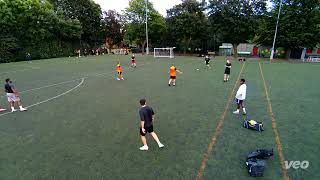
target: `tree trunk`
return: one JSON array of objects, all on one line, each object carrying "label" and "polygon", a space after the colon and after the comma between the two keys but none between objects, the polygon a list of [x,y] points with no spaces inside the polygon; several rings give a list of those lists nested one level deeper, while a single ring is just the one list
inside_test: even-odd
[{"label": "tree trunk", "polygon": [[108,55],[109,54],[111,54],[112,48],[110,45],[108,49],[109,49]]},{"label": "tree trunk", "polygon": [[192,37],[189,37],[187,41],[187,48],[191,47],[190,46],[190,42],[191,44]]},{"label": "tree trunk", "polygon": [[145,53],[144,48],[145,50],[145,44],[143,43],[141,47],[142,47],[142,55],[146,54]]},{"label": "tree trunk", "polygon": [[291,51],[291,49],[289,47],[286,52],[286,58],[285,56],[286,60],[290,59]]},{"label": "tree trunk", "polygon": [[107,53],[111,53],[113,46],[113,42],[110,38],[106,37],[105,41],[107,42],[105,43],[108,48],[109,52]]},{"label": "tree trunk", "polygon": [[185,56],[187,52],[187,47],[185,45],[183,53],[184,55]]},{"label": "tree trunk", "polygon": [[305,60],[306,52],[306,48],[303,48],[303,51],[302,51],[300,59],[303,60]]},{"label": "tree trunk", "polygon": [[184,48],[183,53],[185,57],[187,50],[187,46],[186,37],[184,37],[182,42],[184,46]]},{"label": "tree trunk", "polygon": [[142,44],[142,54],[145,55],[145,50],[146,42],[145,40]]},{"label": "tree trunk", "polygon": [[238,50],[237,49],[238,45],[239,44],[235,43],[231,45],[233,46],[233,51],[234,55],[233,55],[236,60],[238,57]]}]

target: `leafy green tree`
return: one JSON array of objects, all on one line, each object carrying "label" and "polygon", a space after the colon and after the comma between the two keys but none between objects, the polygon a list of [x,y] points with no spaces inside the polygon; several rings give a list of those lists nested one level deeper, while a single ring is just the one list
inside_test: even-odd
[{"label": "leafy green tree", "polygon": [[5,62],[24,59],[25,51],[31,52],[35,58],[45,58],[69,55],[71,51],[73,42],[80,38],[81,28],[79,21],[70,19],[62,16],[58,16],[54,11],[52,6],[49,1],[43,0],[1,0],[0,5],[0,62]]},{"label": "leafy green tree", "polygon": [[208,7],[209,13],[209,18],[212,30],[218,33],[223,41],[231,43],[233,46],[234,56],[237,57],[237,46],[241,43],[247,42],[247,40],[253,39],[255,34],[256,28],[258,25],[260,18],[267,13],[266,0],[254,0],[256,1],[248,0],[210,0]]},{"label": "leafy green tree", "polygon": [[202,42],[205,42],[207,38],[207,28],[208,22],[206,17],[204,13],[204,9],[203,4],[195,0],[183,0],[182,3],[175,6],[167,11],[167,22],[168,32],[169,36],[168,37],[171,41],[176,42],[179,47],[183,49],[185,54],[189,47],[193,44],[193,47],[203,47]]},{"label": "leafy green tree", "polygon": [[[126,24],[125,30],[126,30],[125,34],[125,38],[126,42],[133,43],[141,47],[143,52],[145,48],[146,43],[145,24],[146,24],[145,13],[145,6],[146,8],[145,0],[129,0],[129,7],[125,10]],[[165,36],[166,30],[166,26],[164,17],[158,12],[153,8],[153,4],[148,1],[148,30],[149,40],[150,44],[155,43],[160,40]]]},{"label": "leafy green tree", "polygon": [[102,14],[101,7],[93,1],[91,0],[50,0],[54,6],[55,10],[58,14],[62,14],[62,15],[71,19],[78,19],[81,24],[82,28],[81,41],[84,43],[88,44],[90,46],[95,46],[103,41],[102,39],[99,39],[99,33],[101,29],[100,24],[101,26]]},{"label": "leafy green tree", "polygon": [[[320,4],[318,0],[283,0],[282,10],[280,15],[278,32],[276,42],[276,47],[284,47],[287,52],[287,58],[289,58],[292,49],[297,49],[305,47],[315,47],[320,41]],[[255,41],[260,44],[270,46],[273,42],[274,34],[280,3],[278,0],[273,2],[273,8],[271,12],[267,17],[263,19],[258,29],[257,34]]]},{"label": "leafy green tree", "polygon": [[105,40],[110,52],[111,52],[111,50],[115,45],[120,46],[123,41],[124,35],[124,28],[123,19],[121,15],[117,12],[113,10],[109,10],[109,11],[104,12],[104,18],[102,22],[103,26],[104,29],[103,29],[105,37]]}]

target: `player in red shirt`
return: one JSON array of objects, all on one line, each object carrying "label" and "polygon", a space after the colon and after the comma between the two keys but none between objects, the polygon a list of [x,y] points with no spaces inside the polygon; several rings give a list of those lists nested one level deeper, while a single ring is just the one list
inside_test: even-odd
[{"label": "player in red shirt", "polygon": [[137,64],[136,66],[136,59],[134,53],[131,58],[131,66],[135,68],[136,68]]}]

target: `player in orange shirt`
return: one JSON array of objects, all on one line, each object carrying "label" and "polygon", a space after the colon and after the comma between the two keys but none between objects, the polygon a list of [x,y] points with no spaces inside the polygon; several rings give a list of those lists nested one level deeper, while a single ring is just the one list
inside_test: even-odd
[{"label": "player in orange shirt", "polygon": [[124,80],[123,76],[122,75],[123,70],[121,65],[119,61],[116,66],[117,76],[117,80]]},{"label": "player in orange shirt", "polygon": [[176,75],[178,71],[181,75],[183,72],[179,71],[173,64],[170,68],[169,72],[168,72],[170,75],[170,77],[168,85],[171,86],[171,83],[174,87],[176,84]]}]

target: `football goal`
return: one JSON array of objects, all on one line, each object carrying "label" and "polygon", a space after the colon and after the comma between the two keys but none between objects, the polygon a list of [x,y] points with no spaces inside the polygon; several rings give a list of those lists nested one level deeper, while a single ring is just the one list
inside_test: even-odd
[{"label": "football goal", "polygon": [[174,58],[174,51],[173,53],[174,47],[172,48],[154,48],[154,57],[157,58]]}]

